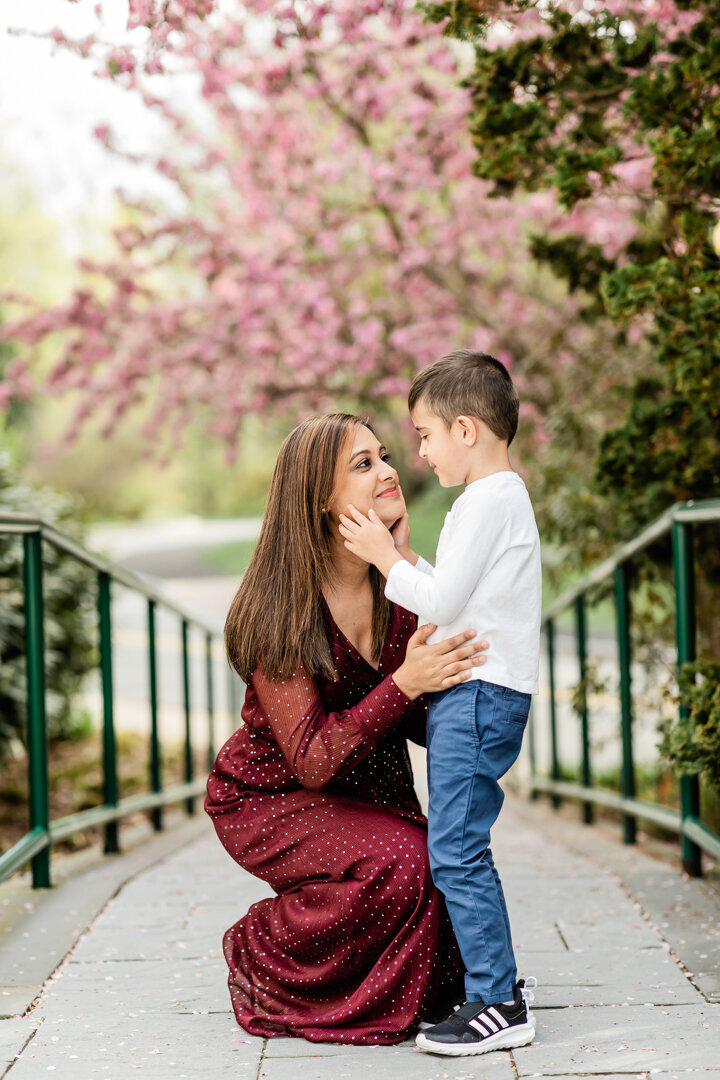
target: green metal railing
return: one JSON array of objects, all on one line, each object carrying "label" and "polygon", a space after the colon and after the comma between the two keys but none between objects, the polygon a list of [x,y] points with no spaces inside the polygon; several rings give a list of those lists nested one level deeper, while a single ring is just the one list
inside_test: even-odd
[{"label": "green metal railing", "polygon": [[[29,832],[0,857],[0,881],[31,862],[33,887],[50,887],[50,852],[53,844],[91,826],[105,826],[104,849],[107,854],[119,851],[118,823],[121,819],[139,811],[150,810],[155,830],[163,828],[163,807],[184,801],[187,812],[194,813],[197,797],[204,791],[205,777],[194,777],[195,757],[191,731],[190,632],[191,626],[205,641],[205,708],[208,734],[207,757],[209,767],[214,759],[216,693],[214,685],[213,644],[222,641],[221,634],[151,588],[130,572],[91,553],[41,519],[30,515],[0,513],[0,534],[22,535],[27,697],[27,747],[29,794]],[[103,803],[51,822],[50,818],[46,699],[43,577],[43,544],[52,546],[96,571],[100,678],[102,694],[102,739]],[[145,598],[147,605],[148,702],[150,715],[149,792],[121,799],[117,764],[112,657],[112,583],[118,584]],[[163,786],[163,754],[160,740],[156,617],[158,606],[178,617],[181,625],[182,684],[184,721],[184,783]],[[230,670],[227,692],[228,711],[233,729],[238,723],[238,679]]]},{"label": "green metal railing", "polygon": [[[633,705],[631,687],[631,623],[630,578],[633,558],[669,533],[672,539],[676,622],[676,660],[678,668],[695,658],[696,631],[693,526],[720,521],[720,499],[676,504],[634,539],[623,546],[575,586],[564,593],[542,612],[547,649],[547,678],[550,757],[550,777],[541,776],[537,770],[537,716],[532,717],[529,734],[530,794],[547,793],[557,808],[563,798],[581,801],[584,822],[591,823],[595,804],[619,811],[622,819],[624,842],[635,843],[638,819],[654,823],[681,836],[683,865],[691,875],[702,874],[702,851],[720,859],[720,837],[700,820],[700,792],[698,776],[680,777],[680,811],[636,799],[633,735]],[[619,718],[621,749],[620,793],[596,788],[592,785],[590,723],[586,692],[587,662],[586,608],[595,592],[613,581],[619,679]],[[556,620],[562,613],[574,609],[574,634],[581,690],[578,711],[580,722],[581,754],[579,783],[562,780],[558,748],[558,721],[556,675]]]}]

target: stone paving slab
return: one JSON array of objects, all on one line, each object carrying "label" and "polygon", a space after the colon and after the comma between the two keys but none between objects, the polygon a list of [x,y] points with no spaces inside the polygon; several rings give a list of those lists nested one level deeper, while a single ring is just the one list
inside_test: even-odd
[{"label": "stone paving slab", "polygon": [[54,1080],[84,1080],[97,1077],[106,1080],[125,1080],[136,1075],[161,1080],[198,1080],[215,1077],[255,1080],[262,1051],[262,1040],[252,1040],[237,1027],[231,1014],[183,1016],[180,1023],[160,1020],[157,1014],[120,1017],[97,1016],[92,1020],[73,1023],[70,1013],[47,1018],[8,1074],[11,1080],[35,1080],[50,1073]]},{"label": "stone paving slab", "polygon": [[[720,1006],[708,1003],[701,992],[703,975],[690,977],[677,958],[686,944],[708,961],[707,978],[715,978],[716,925],[713,888],[703,883],[682,881],[681,874],[638,853],[618,873],[588,857],[581,841],[596,834],[576,825],[573,830],[510,798],[494,838],[494,850],[503,878],[523,975],[537,975],[536,1008],[537,1038],[531,1047],[458,1060],[420,1053],[411,1041],[395,1047],[358,1047],[311,1043],[300,1039],[251,1037],[238,1027],[231,1012],[221,943],[224,930],[270,889],[238,868],[221,848],[209,824],[199,836],[134,877],[108,903],[55,974],[30,1014],[0,1023],[0,1074],[10,1080],[33,1080],[48,1073],[56,1080],[126,1080],[138,1073],[156,1080],[355,1080],[373,1074],[373,1080],[509,1080],[529,1076],[621,1076],[720,1080]],[[641,903],[623,878],[627,869],[649,894]],[[38,956],[49,934],[32,941]]]},{"label": "stone paving slab", "polygon": [[[702,1069],[686,1069],[666,1071],[658,1069],[654,1069],[638,1073],[602,1073],[602,1080],[628,1080],[629,1076],[633,1080],[720,1080],[720,1070],[704,1068]],[[553,1074],[553,1080],[577,1080],[578,1074]]]},{"label": "stone paving slab", "polygon": [[129,848],[121,854],[98,859],[97,852],[87,851],[53,861],[52,874],[57,887],[47,890],[31,890],[28,875],[22,875],[3,883],[0,895],[0,1017],[12,1016],[29,1008],[51,974],[121,886],[128,888],[128,880],[182,845],[190,843],[199,835],[207,835],[206,822],[186,819],[182,824],[155,835],[145,827],[123,830],[123,842]]},{"label": "stone paving slab", "polygon": [[23,1047],[34,1035],[41,1021],[36,1017],[16,1017],[0,1020],[0,1062],[7,1063],[13,1061],[19,1049]]},{"label": "stone paving slab", "polygon": [[666,1008],[659,1006],[613,1006],[552,1010],[537,1014],[536,1042],[513,1052],[519,1076],[570,1074],[592,1074],[604,1076],[613,1072],[638,1073],[658,1069],[704,1069],[720,1060],[720,1006],[703,1004]]},{"label": "stone paving slab", "polygon": [[404,1043],[397,1047],[338,1047],[335,1053],[316,1054],[311,1056],[280,1056],[269,1058],[267,1052],[258,1071],[258,1080],[353,1080],[371,1076],[380,1080],[491,1080],[516,1080],[511,1055],[498,1053],[484,1055],[480,1057],[459,1059],[444,1058],[419,1052],[413,1045]]},{"label": "stone paving slab", "polygon": [[532,971],[528,965],[527,975],[541,970],[542,985],[536,995],[542,1007],[554,1008],[583,1005],[656,1004],[676,1005],[698,1003],[698,992],[666,949],[636,952],[630,950],[614,951],[609,961],[607,954],[593,951],[538,953],[532,955]]}]

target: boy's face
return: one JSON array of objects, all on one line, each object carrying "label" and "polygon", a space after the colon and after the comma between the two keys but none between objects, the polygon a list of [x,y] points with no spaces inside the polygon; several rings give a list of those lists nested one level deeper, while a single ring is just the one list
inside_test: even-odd
[{"label": "boy's face", "polygon": [[465,483],[468,469],[466,445],[462,437],[462,429],[457,419],[449,429],[441,418],[430,412],[420,400],[411,414],[412,421],[420,437],[419,455],[425,459],[436,474],[442,487],[452,487]]}]

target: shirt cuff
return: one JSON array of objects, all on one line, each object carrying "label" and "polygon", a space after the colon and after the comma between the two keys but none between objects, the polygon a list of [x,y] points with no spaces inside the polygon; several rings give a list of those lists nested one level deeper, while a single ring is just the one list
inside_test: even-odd
[{"label": "shirt cuff", "polygon": [[376,687],[356,706],[352,710],[354,717],[365,735],[375,742],[380,742],[389,735],[406,712],[416,704],[400,690],[391,675],[387,677]]},{"label": "shirt cuff", "polygon": [[419,555],[414,568],[426,574],[432,574],[434,569],[433,565],[425,560]]},{"label": "shirt cuff", "polygon": [[393,602],[419,615],[415,598],[414,584],[422,572],[417,565],[413,566],[405,560],[397,561],[390,569],[385,586],[385,596]]}]

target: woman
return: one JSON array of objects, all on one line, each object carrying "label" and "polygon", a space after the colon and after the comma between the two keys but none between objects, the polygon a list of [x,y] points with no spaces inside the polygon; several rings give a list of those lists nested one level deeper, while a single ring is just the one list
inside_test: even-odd
[{"label": "woman", "polygon": [[271,884],[278,896],[258,902],[223,938],[232,1002],[238,1022],[252,1035],[297,1035],[309,1040],[368,1044],[400,1042],[432,1005],[452,1000],[461,989],[461,965],[452,930],[428,869],[425,822],[414,791],[405,738],[424,743],[425,709],[419,695],[461,682],[480,659],[472,631],[432,646],[423,644],[434,627],[415,628],[415,617],[386,600],[378,571],[349,553],[338,530],[338,516],[350,503],[367,513],[370,508],[407,544],[407,515],[396,472],[384,448],[364,421],[342,413],[306,420],[287,437],[277,461],[260,538],[226,621],[226,641],[230,662],[247,684],[242,725],[220,752],[208,782],[207,808],[222,844],[242,867]]}]

